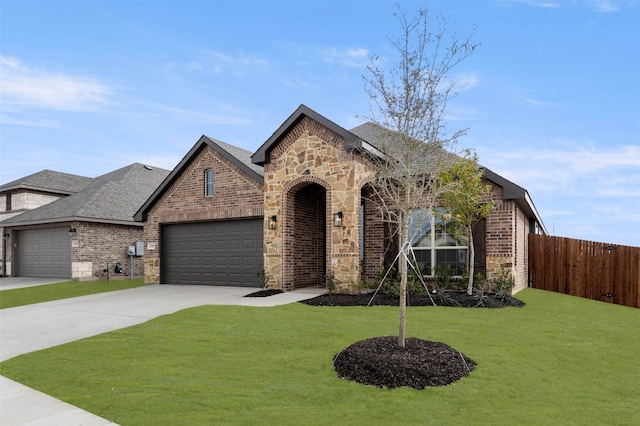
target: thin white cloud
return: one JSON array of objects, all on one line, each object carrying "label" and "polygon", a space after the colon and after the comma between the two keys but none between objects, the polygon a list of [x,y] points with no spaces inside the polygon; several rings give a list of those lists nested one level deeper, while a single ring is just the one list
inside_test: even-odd
[{"label": "thin white cloud", "polygon": [[216,69],[223,69],[224,67],[228,67],[235,71],[242,70],[249,71],[258,68],[264,69],[269,67],[270,63],[268,59],[265,59],[254,54],[250,54],[240,53],[234,56],[215,51],[208,50],[203,52],[217,63],[211,68]]},{"label": "thin white cloud", "polygon": [[588,2],[591,4],[593,10],[600,13],[610,13],[617,12],[622,8],[619,2],[608,0],[595,0],[597,1],[592,1]]},{"label": "thin white cloud", "polygon": [[324,62],[336,64],[352,68],[363,68],[367,66],[369,62],[369,50],[362,48],[343,48],[332,47],[320,50],[320,54],[324,61]]},{"label": "thin white cloud", "polygon": [[4,105],[25,106],[46,109],[73,111],[84,111],[97,109],[108,100],[111,90],[105,85],[95,79],[64,74],[47,72],[30,69],[15,58],[0,56],[0,103]]},{"label": "thin white cloud", "polygon": [[480,81],[479,77],[478,77],[477,73],[473,72],[468,72],[464,73],[460,73],[453,77],[453,81],[455,86],[456,91],[459,92],[470,90],[479,85]]},{"label": "thin white cloud", "polygon": [[561,7],[561,3],[556,1],[549,1],[527,0],[515,0],[519,3],[522,3],[528,5],[541,8],[551,8],[556,9]]},{"label": "thin white cloud", "polygon": [[199,111],[163,105],[160,104],[146,103],[147,106],[155,108],[159,110],[171,113],[172,117],[179,120],[192,122],[212,124],[239,125],[246,125],[251,124],[251,120],[242,115],[226,115],[206,113]]},{"label": "thin white cloud", "polygon": [[56,120],[42,119],[36,119],[38,120],[30,119],[16,119],[0,113],[0,123],[4,124],[13,125],[33,127],[38,127],[55,128],[60,127],[60,123]]},{"label": "thin white cloud", "polygon": [[640,197],[640,146],[627,145],[609,149],[579,146],[567,146],[565,142],[559,142],[555,145],[563,145],[558,149],[540,149],[533,147],[514,148],[507,151],[482,150],[481,163],[507,178],[530,190],[552,194],[560,194],[590,197]]}]

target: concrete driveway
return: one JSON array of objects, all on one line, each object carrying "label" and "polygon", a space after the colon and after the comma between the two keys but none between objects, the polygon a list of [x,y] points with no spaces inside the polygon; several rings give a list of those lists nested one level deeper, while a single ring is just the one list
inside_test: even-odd
[{"label": "concrete driveway", "polygon": [[[141,323],[162,315],[173,313],[186,308],[204,305],[236,305],[264,307],[296,302],[324,293],[326,289],[314,288],[302,289],[264,298],[244,298],[256,288],[162,285],[152,285],[136,288],[0,310],[0,362],[21,354],[54,346]],[[113,423],[15,382],[0,376],[0,424],[7,426],[12,425],[104,425]]]}]

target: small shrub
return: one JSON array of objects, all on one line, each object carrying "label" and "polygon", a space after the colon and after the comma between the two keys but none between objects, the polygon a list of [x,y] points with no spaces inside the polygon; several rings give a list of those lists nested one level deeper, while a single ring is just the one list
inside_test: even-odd
[{"label": "small shrub", "polygon": [[438,293],[441,293],[451,289],[454,285],[454,281],[453,278],[455,273],[455,269],[450,265],[438,265],[434,267],[435,286]]},{"label": "small shrub", "polygon": [[271,275],[267,274],[263,267],[262,270],[261,268],[257,273],[258,279],[258,283],[261,288],[267,288],[268,284],[272,277]]},{"label": "small shrub", "polygon": [[492,292],[496,294],[496,296],[503,297],[510,296],[512,291],[515,286],[515,279],[512,274],[510,270],[506,268],[501,264],[497,272],[497,276],[492,280]]},{"label": "small shrub", "polygon": [[329,271],[325,276],[325,284],[328,290],[332,293],[336,291],[338,282],[335,275],[333,271]]}]

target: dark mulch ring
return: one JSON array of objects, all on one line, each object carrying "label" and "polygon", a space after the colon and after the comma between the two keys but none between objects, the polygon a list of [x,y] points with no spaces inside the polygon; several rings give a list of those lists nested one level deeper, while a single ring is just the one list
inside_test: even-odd
[{"label": "dark mulch ring", "polygon": [[391,389],[401,387],[412,387],[419,390],[429,387],[445,386],[455,382],[471,373],[476,368],[476,363],[456,350],[443,343],[414,338],[405,338],[405,349],[400,349],[397,343],[399,338],[391,336],[385,336],[367,339],[357,342],[344,349],[334,357],[334,367],[339,377],[364,384]]},{"label": "dark mulch ring", "polygon": [[[433,306],[432,299],[436,306],[447,306],[472,308],[481,307],[491,308],[514,307],[523,307],[525,303],[513,297],[493,294],[489,293],[482,296],[476,295],[467,295],[466,292],[445,292],[443,293],[432,293],[430,298],[425,294],[409,294],[407,298],[407,306]],[[399,299],[380,292],[374,295],[373,291],[372,293],[352,294],[337,294],[329,293],[305,300],[300,302],[314,306],[366,306],[370,304],[372,306],[399,306]]]},{"label": "dark mulch ring", "polygon": [[264,290],[257,291],[244,296],[245,297],[268,297],[274,295],[283,293],[283,291],[279,289],[262,289]]}]

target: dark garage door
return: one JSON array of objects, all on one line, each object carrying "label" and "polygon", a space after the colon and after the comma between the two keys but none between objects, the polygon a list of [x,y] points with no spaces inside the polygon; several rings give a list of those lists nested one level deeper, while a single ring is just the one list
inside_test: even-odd
[{"label": "dark garage door", "polygon": [[17,275],[25,277],[41,277],[64,278],[71,278],[71,239],[68,235],[68,228],[57,228],[17,231]]},{"label": "dark garage door", "polygon": [[163,229],[162,254],[163,252],[161,282],[169,284],[185,284],[231,286],[258,286],[257,273],[263,266],[263,222],[261,218],[229,221],[205,222],[183,224],[165,225]]}]

